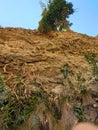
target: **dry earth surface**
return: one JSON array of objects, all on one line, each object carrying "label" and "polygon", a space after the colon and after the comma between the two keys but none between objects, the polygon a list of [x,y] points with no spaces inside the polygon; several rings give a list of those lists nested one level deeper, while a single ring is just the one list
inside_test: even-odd
[{"label": "dry earth surface", "polygon": [[[47,34],[41,34],[36,30],[29,30],[18,28],[1,28],[0,31],[0,75],[3,76],[3,81],[5,85],[6,91],[8,91],[15,95],[17,101],[19,101],[21,96],[21,101],[25,100],[31,96],[34,92],[39,93],[41,92],[42,96],[47,99],[47,104],[43,101],[37,104],[36,109],[32,111],[30,115],[26,121],[20,125],[17,129],[22,130],[68,130],[79,121],[85,121],[92,122],[98,125],[98,79],[96,79],[98,73],[95,75],[92,74],[92,66],[85,60],[85,55],[96,55],[95,59],[96,63],[96,72],[98,72],[98,36],[92,37],[82,34],[77,33],[72,31],[62,32],[54,31],[56,32],[51,32]],[[21,85],[21,94],[19,96],[18,83],[17,78],[19,78],[19,82]],[[15,130],[14,126],[9,126],[11,127],[5,129],[11,130]],[[40,121],[36,123],[35,119]],[[3,107],[1,107],[1,111],[3,111]],[[16,125],[18,126],[18,122]]]}]

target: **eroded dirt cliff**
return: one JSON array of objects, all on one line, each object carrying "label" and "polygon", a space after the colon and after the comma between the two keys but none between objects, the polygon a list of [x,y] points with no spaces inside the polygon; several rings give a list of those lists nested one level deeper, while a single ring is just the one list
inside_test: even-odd
[{"label": "eroded dirt cliff", "polygon": [[[96,35],[96,37],[92,37],[82,34],[76,33],[72,31],[62,32],[51,32],[47,34],[41,34],[36,30],[29,30],[18,28],[1,28],[0,31],[0,88],[4,87],[6,93],[3,97],[1,89],[0,113],[1,129],[9,129],[13,130],[17,129],[22,130],[68,130],[74,125],[78,122],[83,121],[88,121],[93,123],[98,124],[98,39]],[[6,114],[5,109],[7,112]]]}]

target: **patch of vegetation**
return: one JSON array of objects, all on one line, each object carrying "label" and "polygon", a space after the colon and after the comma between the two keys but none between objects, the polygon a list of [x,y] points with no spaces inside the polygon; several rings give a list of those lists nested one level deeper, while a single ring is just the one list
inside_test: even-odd
[{"label": "patch of vegetation", "polygon": [[[14,93],[6,90],[6,85],[5,85],[2,77],[0,77],[0,86],[2,85],[2,88],[0,87],[0,124],[1,122],[0,127],[2,130],[6,130],[6,129],[11,127],[12,128],[15,130],[16,128],[17,130],[18,125],[19,125],[26,121],[29,116],[31,112],[35,110],[37,104],[42,103],[46,103],[47,101],[47,99],[46,99],[44,94],[42,93],[44,93],[42,89],[39,90],[41,91],[36,92],[32,92],[29,97],[24,97],[24,95],[20,92],[22,92],[21,87],[20,76],[17,77],[18,82],[16,86],[17,90],[16,93]],[[7,96],[5,95],[6,91],[7,91]],[[3,97],[2,95],[3,93]]]},{"label": "patch of vegetation", "polygon": [[86,120],[83,107],[81,104],[78,104],[74,106],[74,110],[76,114],[77,119],[78,117],[78,122],[81,122],[86,121]]},{"label": "patch of vegetation", "polygon": [[[53,96],[53,100],[50,101],[52,102],[48,102],[49,96],[44,90],[41,83],[39,83],[36,77],[33,80],[32,85],[34,85],[36,90],[28,94],[26,93],[29,93],[25,91],[26,88],[25,84],[23,84],[20,73],[16,75],[16,83],[13,90],[11,91],[7,90],[6,88],[6,84],[4,83],[4,79],[2,75],[0,75],[0,124],[1,122],[0,127],[2,130],[6,130],[8,128],[13,128],[14,130],[18,128],[16,127],[21,124],[27,120],[29,116],[32,111],[36,110],[36,106],[41,103],[44,103],[48,109],[55,118],[56,120],[60,120],[62,116],[62,104],[65,102],[71,103],[71,105],[74,105],[73,101],[74,102],[76,102],[76,105],[74,106],[74,110],[79,121],[83,121],[85,120],[84,111],[82,105],[82,96],[84,96],[86,95],[88,91],[86,86],[85,85],[85,80],[79,73],[78,75],[76,74],[71,70],[70,71],[70,67],[67,63],[62,67],[61,72],[64,78],[63,79],[61,82],[55,81],[55,84],[59,84],[63,86],[66,92],[66,85],[70,86],[69,87],[68,89],[69,93],[65,94],[67,95],[58,96],[57,100],[55,101]],[[79,99],[76,98],[79,97]]]},{"label": "patch of vegetation", "polygon": [[64,65],[61,70],[61,74],[62,73],[64,78],[66,79],[68,77],[69,71],[69,67],[67,63],[65,64]]},{"label": "patch of vegetation", "polygon": [[[85,95],[86,97],[88,93],[89,95],[89,90],[87,86],[85,84],[86,80],[81,74],[77,74],[75,73],[71,70],[70,69],[69,65],[68,64],[64,64],[63,68],[61,70],[62,75],[63,73],[64,79],[65,81],[63,82],[66,82],[67,86],[69,86],[68,91],[70,93],[66,93],[66,95],[63,95],[61,99],[63,103],[64,102],[67,102],[73,106],[74,106],[73,108],[75,113],[78,120],[78,122],[85,121],[86,121],[86,120],[83,107],[83,98]],[[65,92],[66,90],[66,85],[65,87]]]},{"label": "patch of vegetation", "polygon": [[[87,89],[86,85],[85,87],[85,82],[86,82],[85,78],[82,77],[81,74],[75,74],[72,70],[71,71],[69,66],[68,63],[67,63],[65,64],[64,65],[61,70],[61,72],[63,75],[64,79],[66,79],[66,81],[69,85],[70,89],[74,91],[72,92],[77,92],[79,94],[86,95],[88,90]],[[74,78],[75,83],[72,81]]]},{"label": "patch of vegetation", "polygon": [[92,69],[92,72],[95,78],[95,80],[98,80],[98,66],[97,61],[98,63],[97,55],[93,53],[87,53],[89,54],[85,54],[85,58],[87,62],[91,65]]},{"label": "patch of vegetation", "polygon": [[77,89],[79,93],[79,94],[84,95],[86,95],[88,90],[87,91],[87,86],[85,86],[85,80],[86,82],[85,78],[84,78],[79,75],[77,75]]},{"label": "patch of vegetation", "polygon": [[88,93],[88,89],[86,85],[85,87],[85,79],[80,75],[76,75],[76,80],[74,84],[71,80],[68,80],[69,86],[70,88],[73,92],[73,94],[77,93],[75,94],[80,95],[84,96]]}]

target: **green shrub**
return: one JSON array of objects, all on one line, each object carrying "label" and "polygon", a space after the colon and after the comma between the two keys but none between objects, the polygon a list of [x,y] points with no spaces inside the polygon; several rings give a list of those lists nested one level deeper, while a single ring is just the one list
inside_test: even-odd
[{"label": "green shrub", "polygon": [[50,26],[48,24],[46,19],[44,18],[39,22],[39,26],[38,30],[42,33],[46,33],[52,30]]},{"label": "green shrub", "polygon": [[60,30],[62,30],[64,28],[69,28],[71,24],[70,23],[70,22],[66,19],[70,17],[68,16],[74,13],[74,11],[73,6],[71,2],[67,2],[66,0],[53,0],[48,2],[48,6],[44,8],[43,12],[42,13],[42,18],[40,22],[39,21],[39,25],[38,30],[43,33],[44,33],[48,32],[52,30],[57,30],[57,27],[60,26]]}]

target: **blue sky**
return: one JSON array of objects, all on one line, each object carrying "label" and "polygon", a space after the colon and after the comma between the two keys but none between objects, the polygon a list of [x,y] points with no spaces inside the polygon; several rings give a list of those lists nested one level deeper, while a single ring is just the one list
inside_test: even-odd
[{"label": "blue sky", "polygon": [[[20,27],[30,29],[36,29],[38,27],[38,23],[41,18],[41,12],[42,10],[39,4],[39,0],[0,0],[0,25],[3,27]],[[86,34],[93,36],[96,36],[98,33],[98,0],[67,0],[72,2],[76,11],[75,12],[72,16],[71,15],[69,21],[73,23],[73,24],[71,28],[73,31]],[[43,0],[44,3],[45,0]]]}]

